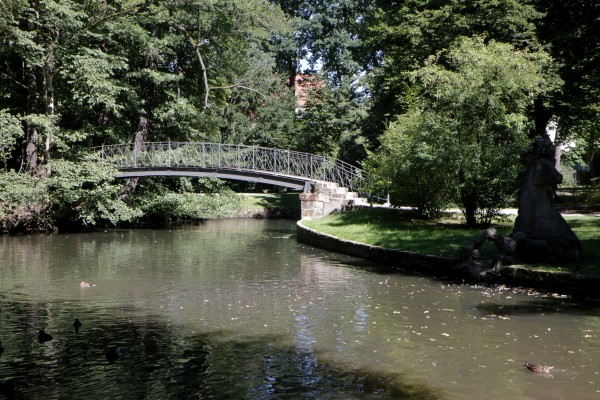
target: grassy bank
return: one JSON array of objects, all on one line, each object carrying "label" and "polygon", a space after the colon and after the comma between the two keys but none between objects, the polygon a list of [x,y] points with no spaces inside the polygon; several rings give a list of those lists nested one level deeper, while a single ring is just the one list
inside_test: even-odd
[{"label": "grassy bank", "polygon": [[[465,229],[461,214],[450,214],[437,221],[427,221],[411,219],[409,213],[395,209],[373,208],[355,210],[321,219],[302,222],[309,227],[348,240],[394,249],[441,256],[457,257],[460,248],[482,233],[482,230]],[[583,252],[579,270],[587,274],[600,276],[600,217],[590,216],[565,216],[566,219],[581,241]],[[507,236],[511,233],[513,221],[509,220],[495,225],[501,235]],[[531,267],[558,270],[572,270],[576,265],[537,265]],[[490,253],[496,251],[493,243],[487,243],[484,247],[484,251]]]},{"label": "grassy bank", "polygon": [[241,206],[246,209],[269,208],[296,208],[300,209],[300,204],[299,193],[279,193],[275,194],[269,193],[248,193],[242,195]]}]

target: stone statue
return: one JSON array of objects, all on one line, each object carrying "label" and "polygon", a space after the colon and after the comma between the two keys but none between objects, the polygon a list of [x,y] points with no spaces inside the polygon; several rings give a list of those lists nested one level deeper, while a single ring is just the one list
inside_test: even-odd
[{"label": "stone statue", "polygon": [[[518,194],[519,209],[512,233],[509,238],[504,238],[492,228],[488,229],[461,250],[461,262],[459,266],[468,268],[472,275],[481,278],[498,273],[503,266],[521,262],[533,263],[538,262],[577,261],[580,257],[581,247],[579,240],[555,206],[557,184],[562,183],[562,176],[555,166],[553,143],[547,138],[536,138],[529,149],[521,153],[521,161],[526,167],[520,176],[520,186]],[[480,258],[480,247],[487,241],[494,242],[499,251],[490,258]]]},{"label": "stone statue", "polygon": [[554,149],[552,143],[548,138],[536,138],[531,147],[521,154],[521,160],[526,168],[520,176],[520,187],[518,195],[519,205],[518,215],[515,221],[512,237],[517,239],[517,252],[522,260],[526,262],[540,262],[575,261],[579,259],[581,248],[579,240],[555,206],[556,192],[557,185],[562,183],[562,174],[555,168]]},{"label": "stone statue", "polygon": [[[473,277],[482,278],[498,274],[503,266],[512,264],[517,262],[516,245],[516,241],[511,238],[505,238],[500,235],[495,228],[487,228],[484,232],[461,249],[460,260],[459,267],[466,267]],[[488,241],[492,241],[500,251],[487,258],[481,256],[481,246]]]}]

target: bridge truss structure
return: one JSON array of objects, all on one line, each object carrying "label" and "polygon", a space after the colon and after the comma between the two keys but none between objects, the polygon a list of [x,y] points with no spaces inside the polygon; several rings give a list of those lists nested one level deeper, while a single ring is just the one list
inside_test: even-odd
[{"label": "bridge truss structure", "polygon": [[289,150],[243,145],[200,142],[146,142],[142,147],[129,144],[106,145],[91,149],[97,154],[120,170],[116,177],[123,178],[154,176],[188,176],[209,177],[266,183],[301,190],[305,189],[307,183],[322,182],[332,182],[353,192],[376,201],[386,199],[370,194],[370,178],[367,172],[335,158]]}]

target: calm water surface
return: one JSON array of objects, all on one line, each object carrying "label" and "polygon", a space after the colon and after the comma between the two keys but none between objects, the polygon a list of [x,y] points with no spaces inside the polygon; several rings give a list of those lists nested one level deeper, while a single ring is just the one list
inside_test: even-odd
[{"label": "calm water surface", "polygon": [[[20,399],[453,399],[600,399],[600,307],[527,291],[453,284],[440,280],[380,270],[377,266],[296,243],[294,223],[286,221],[238,220],[213,222],[170,230],[123,230],[91,233],[0,238],[0,340],[5,350],[0,356],[0,382],[15,381],[15,393],[4,397]],[[521,366],[526,360],[555,366],[550,375],[535,374]],[[103,348],[117,344],[123,349],[122,359],[110,365],[104,357]],[[53,341],[40,344],[36,338],[40,328],[54,335]],[[77,316],[83,323],[77,333],[72,325]],[[95,287],[79,288],[80,281],[94,282]]]}]

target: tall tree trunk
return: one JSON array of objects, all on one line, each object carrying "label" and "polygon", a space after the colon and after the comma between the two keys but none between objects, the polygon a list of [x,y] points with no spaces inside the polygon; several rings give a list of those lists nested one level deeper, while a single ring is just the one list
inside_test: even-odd
[{"label": "tall tree trunk", "polygon": [[[150,117],[152,110],[153,99],[154,97],[155,85],[151,78],[148,78],[143,84],[141,90],[141,96],[144,101],[145,110],[139,115],[138,126],[134,139],[134,152],[137,152],[143,149],[149,133]],[[131,178],[126,181],[120,195],[125,201],[130,202],[137,185],[139,178]],[[157,69],[157,64],[150,48],[148,52],[146,63],[147,68],[153,71]],[[158,29],[154,29],[153,36],[158,36]]]},{"label": "tall tree trunk", "polygon": [[[29,174],[33,175],[36,173],[38,165],[37,145],[38,137],[38,126],[30,118],[26,123],[26,141],[25,158],[26,168]],[[27,62],[25,68],[25,75],[27,90],[26,109],[27,117],[38,113],[38,94],[37,87],[38,85],[37,68],[33,62]],[[28,31],[35,32],[34,20],[39,19],[38,6],[37,0],[29,0],[31,14],[28,21]]]},{"label": "tall tree trunk", "polygon": [[476,195],[473,190],[469,190],[465,192],[461,192],[461,201],[464,209],[464,213],[466,221],[467,227],[472,228],[477,226],[476,214],[477,208]]},{"label": "tall tree trunk", "polygon": [[53,82],[54,80],[54,72],[53,49],[52,45],[49,45],[47,51],[48,51],[44,69],[44,87],[46,107],[46,116],[50,118],[51,127],[46,128],[46,134],[44,150],[44,155],[42,160],[45,164],[46,168],[46,173],[48,176],[51,174],[49,160],[50,162],[50,151],[53,138],[52,139],[55,110],[55,102]]},{"label": "tall tree trunk", "polygon": [[194,49],[197,58],[201,67],[202,75],[202,79],[204,86],[204,107],[205,109],[209,107],[208,101],[210,88],[208,83],[207,70],[202,54],[199,47],[203,44],[195,40],[192,36],[185,28],[178,24],[172,24],[173,27],[183,33],[186,38],[188,42]]},{"label": "tall tree trunk", "polygon": [[555,166],[556,170],[560,171],[561,157],[563,152],[560,141],[560,121],[558,121],[556,127],[554,140],[555,152]]},{"label": "tall tree trunk", "polygon": [[[141,115],[139,119],[138,126],[134,139],[134,146],[133,148],[134,154],[143,149],[145,145],[145,142],[148,134],[149,122],[149,118],[145,115]],[[121,193],[121,197],[127,201],[131,201],[131,197],[137,186],[138,180],[140,178],[129,178],[125,183]]]},{"label": "tall tree trunk", "polygon": [[298,67],[298,63],[294,60],[290,60],[288,64],[289,64],[288,75],[289,76],[288,81],[288,87],[292,89],[294,89],[296,85],[296,80],[298,72],[297,73]]},{"label": "tall tree trunk", "polygon": [[[30,120],[26,124],[27,143],[26,150],[26,168],[30,175],[34,175],[36,172],[38,164],[37,155],[37,148],[38,126]],[[38,106],[37,81],[37,69],[34,65],[27,68],[27,114],[30,115],[35,114]]]}]

